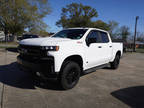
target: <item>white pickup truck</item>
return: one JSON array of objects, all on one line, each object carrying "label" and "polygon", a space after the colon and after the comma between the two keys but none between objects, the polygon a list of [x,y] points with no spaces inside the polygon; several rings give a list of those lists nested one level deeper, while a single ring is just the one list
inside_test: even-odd
[{"label": "white pickup truck", "polygon": [[99,68],[103,68],[106,64],[110,64],[111,69],[117,69],[120,61],[120,57],[122,56],[123,52],[123,44],[121,43],[112,43],[110,36],[108,32],[100,29],[92,28],[68,28],[70,29],[65,29],[57,33],[50,37],[33,39],[27,39],[20,41],[18,49],[19,53],[19,56],[17,57],[17,61],[20,66],[31,71],[44,78],[57,78],[61,85],[63,89],[70,89],[74,87],[78,82],[81,74],[82,74],[94,71]]}]

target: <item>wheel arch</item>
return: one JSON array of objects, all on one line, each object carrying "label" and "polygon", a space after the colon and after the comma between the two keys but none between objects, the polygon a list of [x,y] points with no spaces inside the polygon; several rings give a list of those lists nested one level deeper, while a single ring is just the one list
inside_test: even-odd
[{"label": "wheel arch", "polygon": [[110,62],[113,62],[117,54],[121,57],[122,56],[122,52],[119,50],[117,51],[113,54],[112,60],[111,58]]},{"label": "wheel arch", "polygon": [[122,55],[120,50],[118,50],[115,55],[115,56],[118,55],[121,57],[121,55]]},{"label": "wheel arch", "polygon": [[80,66],[82,72],[83,68],[83,60],[81,56],[79,55],[72,55],[70,56],[69,56],[63,60],[61,67],[60,71],[61,70],[62,70],[63,67],[67,61],[72,61],[78,63],[79,67]]}]

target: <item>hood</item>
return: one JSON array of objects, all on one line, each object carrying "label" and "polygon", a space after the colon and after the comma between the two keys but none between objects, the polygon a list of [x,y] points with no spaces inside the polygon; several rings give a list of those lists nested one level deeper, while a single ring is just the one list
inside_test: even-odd
[{"label": "hood", "polygon": [[64,38],[57,38],[47,37],[45,38],[37,38],[29,39],[25,39],[21,41],[20,40],[20,44],[27,45],[39,46],[43,46],[56,45],[62,42],[69,41],[72,39]]}]

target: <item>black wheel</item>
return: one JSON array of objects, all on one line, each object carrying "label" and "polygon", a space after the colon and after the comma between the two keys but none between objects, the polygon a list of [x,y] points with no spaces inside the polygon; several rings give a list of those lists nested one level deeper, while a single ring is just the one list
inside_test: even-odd
[{"label": "black wheel", "polygon": [[112,69],[117,69],[119,65],[120,61],[120,55],[118,53],[115,57],[114,61],[110,63]]},{"label": "black wheel", "polygon": [[60,79],[60,81],[62,88],[66,90],[69,89],[74,88],[72,87],[76,86],[77,82],[78,83],[80,76],[81,71],[79,65],[76,63],[72,61],[67,61],[69,62],[66,62],[62,68]]}]

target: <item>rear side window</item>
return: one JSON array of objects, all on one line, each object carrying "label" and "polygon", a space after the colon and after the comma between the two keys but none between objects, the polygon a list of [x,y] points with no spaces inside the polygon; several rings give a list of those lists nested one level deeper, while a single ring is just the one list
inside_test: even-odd
[{"label": "rear side window", "polygon": [[99,32],[95,30],[92,30],[88,35],[86,39],[86,40],[90,39],[94,41],[94,43],[98,43],[102,41],[101,40],[99,36]]},{"label": "rear side window", "polygon": [[107,33],[103,32],[100,32],[101,40],[102,38],[102,43],[108,43],[109,41],[109,39]]}]

